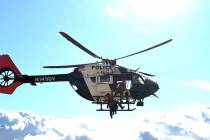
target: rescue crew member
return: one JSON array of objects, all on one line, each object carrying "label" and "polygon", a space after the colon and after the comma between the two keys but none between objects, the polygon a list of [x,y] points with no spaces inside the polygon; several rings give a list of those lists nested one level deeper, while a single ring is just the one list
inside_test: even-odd
[{"label": "rescue crew member", "polygon": [[114,100],[114,98],[113,94],[111,94],[107,93],[106,96],[108,102],[107,105],[107,109],[109,106],[110,110],[110,117],[112,118],[113,115],[117,113],[118,106],[120,106],[121,110],[122,109],[125,107],[123,106],[116,100]]},{"label": "rescue crew member", "polygon": [[121,103],[123,99],[123,95],[126,90],[127,90],[126,87],[126,82],[124,81],[119,81],[121,82],[118,82],[116,95],[117,94],[119,93],[120,95],[120,101]]}]

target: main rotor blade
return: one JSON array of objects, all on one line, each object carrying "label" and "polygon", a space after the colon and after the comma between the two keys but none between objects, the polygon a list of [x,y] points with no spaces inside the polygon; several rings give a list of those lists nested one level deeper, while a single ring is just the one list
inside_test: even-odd
[{"label": "main rotor blade", "polygon": [[69,65],[55,66],[43,66],[43,68],[67,68],[80,67],[86,65],[93,64],[97,64],[97,62],[95,63],[91,63],[83,64]]},{"label": "main rotor blade", "polygon": [[152,95],[158,98],[160,98],[155,94],[153,93]]},{"label": "main rotor blade", "polygon": [[170,42],[171,41],[173,40],[171,39],[168,40],[161,43],[151,47],[140,51],[132,54],[121,57],[120,57],[114,60],[124,59],[122,58],[124,58],[132,56],[137,54],[142,53],[147,51],[158,47]]},{"label": "main rotor blade", "polygon": [[137,72],[142,74],[148,76],[154,77],[155,75],[150,74],[143,72],[137,71]]},{"label": "main rotor blade", "polygon": [[66,33],[64,32],[59,32],[62,36],[72,43],[76,46],[84,51],[90,55],[96,58],[101,59],[103,58],[101,57],[100,57],[86,48],[81,44],[74,39]]}]

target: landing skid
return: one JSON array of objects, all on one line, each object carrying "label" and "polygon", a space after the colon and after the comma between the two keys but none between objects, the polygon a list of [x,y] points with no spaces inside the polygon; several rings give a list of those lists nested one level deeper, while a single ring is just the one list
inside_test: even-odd
[{"label": "landing skid", "polygon": [[[131,100],[128,98],[124,96],[122,101],[120,103],[120,101],[118,102],[122,105],[126,105],[126,107],[122,109],[117,109],[117,111],[132,111],[136,109],[137,108],[130,108],[131,103],[132,104],[136,104],[135,103],[136,100]],[[110,111],[110,109],[107,109],[107,107],[108,102],[106,101],[100,100],[104,97],[102,96],[97,96],[96,98],[97,100],[92,102],[93,104],[97,104],[101,106],[100,107],[99,109],[96,109],[96,111]],[[106,109],[104,109],[104,105],[106,105],[106,107],[105,107]],[[115,96],[116,99],[116,97],[118,98],[119,96]]]},{"label": "landing skid", "polygon": [[[132,108],[134,109],[119,109],[116,111],[133,111],[137,108]],[[101,109],[96,109],[96,111],[110,111],[110,109],[106,109],[100,108]]]}]

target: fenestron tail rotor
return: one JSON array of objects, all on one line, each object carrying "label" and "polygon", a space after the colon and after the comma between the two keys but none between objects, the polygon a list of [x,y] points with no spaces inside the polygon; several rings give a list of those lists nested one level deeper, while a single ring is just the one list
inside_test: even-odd
[{"label": "fenestron tail rotor", "polygon": [[11,94],[15,91],[16,88],[22,84],[24,84],[18,79],[22,78],[22,74],[21,73],[16,66],[12,60],[9,56],[10,55],[0,55],[0,93]]},{"label": "fenestron tail rotor", "polygon": [[14,71],[8,68],[3,68],[5,69],[1,69],[0,72],[0,86],[5,87],[12,85],[15,81],[15,80],[17,77]]}]

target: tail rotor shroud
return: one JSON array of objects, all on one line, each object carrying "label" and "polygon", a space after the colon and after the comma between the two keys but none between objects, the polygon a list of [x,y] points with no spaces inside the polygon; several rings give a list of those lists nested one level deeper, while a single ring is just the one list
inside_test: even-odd
[{"label": "tail rotor shroud", "polygon": [[14,83],[17,78],[17,77],[14,71],[8,68],[3,68],[5,69],[1,69],[0,72],[0,86],[2,87],[6,87],[10,86]]},{"label": "tail rotor shroud", "polygon": [[23,84],[22,82],[18,82],[17,78],[22,78],[22,75],[18,69],[9,56],[10,55],[0,55],[0,93],[11,94],[13,93],[16,88],[22,84]]}]

